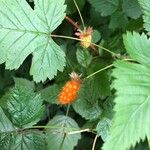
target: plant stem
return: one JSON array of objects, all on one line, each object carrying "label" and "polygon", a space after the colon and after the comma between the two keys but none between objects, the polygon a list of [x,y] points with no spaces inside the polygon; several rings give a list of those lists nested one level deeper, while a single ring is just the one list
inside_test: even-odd
[{"label": "plant stem", "polygon": [[85,79],[87,79],[95,75],[96,74],[98,74],[100,72],[112,67],[114,65],[112,64],[110,65],[109,65],[93,73],[87,76]]},{"label": "plant stem", "polygon": [[84,132],[90,132],[90,129],[82,129],[84,130],[73,131],[66,133],[70,135],[72,134],[76,134]]},{"label": "plant stem", "polygon": [[68,116],[70,107],[70,104],[68,104],[66,114],[66,116]]},{"label": "plant stem", "polygon": [[[60,150],[62,150],[65,139],[67,135],[66,131],[65,133],[65,128],[66,124],[65,123],[63,127],[64,131],[63,139],[60,146]],[[68,115],[70,107],[70,104],[68,104],[66,114],[67,117]],[[65,121],[66,123],[66,120]]]},{"label": "plant stem", "polygon": [[98,138],[98,135],[96,135],[94,139],[93,146],[92,145],[92,150],[95,150],[96,142]]},{"label": "plant stem", "polygon": [[77,0],[73,0],[79,14],[83,27],[85,30],[85,24],[82,16],[80,10],[76,1]]},{"label": "plant stem", "polygon": [[79,41],[90,43],[95,46],[104,50],[108,52],[112,55],[115,56],[117,56],[117,54],[113,52],[108,49],[94,43],[85,41],[86,40],[82,40],[78,38],[68,36],[60,35],[55,35],[53,34],[49,36],[54,37],[67,39]]},{"label": "plant stem", "polygon": [[65,19],[76,28],[79,29],[80,29],[80,26],[72,19],[68,16],[65,16]]}]

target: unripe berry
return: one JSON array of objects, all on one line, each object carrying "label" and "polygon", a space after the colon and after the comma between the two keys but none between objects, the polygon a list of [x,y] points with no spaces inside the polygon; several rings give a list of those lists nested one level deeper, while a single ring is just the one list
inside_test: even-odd
[{"label": "unripe berry", "polygon": [[58,97],[59,103],[63,105],[71,103],[76,100],[78,93],[79,89],[80,91],[81,81],[80,76],[74,72],[73,72],[70,74],[71,80],[66,83],[60,92],[59,96]]},{"label": "unripe berry", "polygon": [[79,30],[79,32],[76,32],[75,35],[77,35],[82,41],[80,43],[83,48],[88,48],[91,44],[92,38],[92,34],[93,30],[92,27],[89,27],[85,30],[87,31],[83,31]]},{"label": "unripe berry", "polygon": [[84,34],[79,37],[81,38],[79,39],[84,40],[80,42],[80,43],[83,48],[88,48],[91,44],[92,36],[89,34]]}]

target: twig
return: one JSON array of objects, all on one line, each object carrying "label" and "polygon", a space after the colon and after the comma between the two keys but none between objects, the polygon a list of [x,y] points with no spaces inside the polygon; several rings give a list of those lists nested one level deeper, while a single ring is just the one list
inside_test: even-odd
[{"label": "twig", "polygon": [[63,35],[58,35],[53,34],[49,35],[52,37],[61,38],[67,39],[80,41],[90,43],[94,46],[102,49],[110,53],[111,55],[116,56],[117,56],[117,54],[113,52],[108,49],[94,43],[90,42],[77,38]]},{"label": "twig", "polygon": [[91,77],[100,72],[112,67],[114,65],[112,64],[110,65],[105,67],[89,75],[84,79],[87,79]]},{"label": "twig", "polygon": [[77,29],[80,29],[80,26],[72,19],[68,16],[66,16],[65,19]]},{"label": "twig", "polygon": [[84,132],[90,132],[90,129],[82,129],[84,130],[73,131],[66,133],[70,135],[72,134],[76,134]]},{"label": "twig", "polygon": [[96,142],[98,138],[98,135],[96,135],[94,139],[93,146],[92,145],[92,150],[95,150]]},{"label": "twig", "polygon": [[70,106],[70,104],[68,104],[66,114],[67,117],[69,112]]},{"label": "twig", "polygon": [[76,7],[78,11],[82,24],[84,29],[85,29],[85,24],[81,13],[77,3],[76,0],[73,0]]}]

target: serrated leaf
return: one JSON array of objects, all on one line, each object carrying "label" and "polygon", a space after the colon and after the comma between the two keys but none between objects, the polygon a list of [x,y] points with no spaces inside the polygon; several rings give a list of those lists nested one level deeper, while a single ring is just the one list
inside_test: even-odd
[{"label": "serrated leaf", "polygon": [[106,99],[105,100],[103,104],[102,103],[103,109],[103,116],[107,118],[112,119],[114,115],[114,111],[113,110],[114,104],[113,99],[114,101],[114,95],[112,96],[110,96]]},{"label": "serrated leaf", "polygon": [[47,137],[48,147],[50,150],[73,150],[76,145],[77,145],[78,141],[81,137],[80,133],[78,134],[67,134],[68,132],[75,131],[79,130],[79,128],[76,122],[71,118],[66,116],[60,115],[55,117],[46,125],[50,128],[46,130]]},{"label": "serrated leaf", "polygon": [[123,38],[124,44],[127,51],[130,55],[132,58],[136,60],[142,64],[149,66],[150,66],[150,41],[144,33],[141,36],[139,33],[133,32],[133,34],[130,32],[126,32],[128,33],[123,36]]},{"label": "serrated leaf", "polygon": [[87,49],[78,48],[76,54],[77,60],[81,66],[86,67],[87,68],[90,64],[92,60],[92,57]]},{"label": "serrated leaf", "polygon": [[144,26],[146,30],[147,30],[149,35],[150,35],[150,0],[138,0],[139,3],[142,9],[144,22]]},{"label": "serrated leaf", "polygon": [[[94,93],[99,97],[103,97],[110,96],[111,92],[110,91],[110,87],[109,76],[107,71],[103,71],[99,73],[94,75],[93,77],[90,77],[90,79],[92,83],[92,85],[91,83]],[[95,59],[97,60],[93,60],[89,68],[88,69],[88,75],[89,75],[107,66],[109,64],[107,63],[101,59]]]},{"label": "serrated leaf", "polygon": [[127,22],[128,24],[128,19],[123,12],[119,11],[116,11],[116,12],[112,14],[111,19],[109,25],[109,27],[110,29],[123,28],[123,29],[126,28]]},{"label": "serrated leaf", "polygon": [[103,147],[104,150],[120,150],[118,149],[124,150],[128,149],[132,146],[136,146],[134,145],[141,140],[143,140],[147,137],[150,137],[150,130],[149,126],[150,122],[149,116],[150,112],[150,78],[149,73],[150,75],[150,69],[146,67],[139,64],[127,63],[128,62],[119,61],[115,63],[116,70],[115,68],[112,75],[116,78],[113,84],[113,87],[117,90],[116,94],[117,96],[115,100],[116,105],[115,106],[114,111],[116,112],[114,117],[112,126],[110,132],[110,134],[106,140],[106,142]]},{"label": "serrated leaf", "polygon": [[88,81],[87,81],[83,84],[79,93],[78,99],[73,103],[73,107],[77,113],[78,113],[83,117],[86,119],[95,119],[100,116],[102,111],[99,105],[98,104],[98,98],[99,96],[95,90],[95,88],[93,88],[94,83],[95,84],[94,80],[89,80],[88,78]]},{"label": "serrated leaf", "polygon": [[139,18],[142,13],[141,10],[139,3],[138,5],[138,0],[123,0],[122,8],[124,13],[129,17],[134,18],[132,19],[136,19]]},{"label": "serrated leaf", "polygon": [[43,107],[42,104],[43,100],[42,102],[40,95],[37,95],[31,90],[27,87],[16,85],[15,87],[11,89],[9,93],[6,94],[7,102],[7,107],[9,114],[10,112],[11,119],[14,125],[15,124],[18,128],[30,127],[38,122],[43,114],[44,109],[44,105]]},{"label": "serrated leaf", "polygon": [[44,1],[44,0],[38,1],[40,0],[35,0],[35,10],[32,10],[31,8],[25,0],[1,0],[0,3],[0,35],[1,33],[0,40],[0,48],[1,52],[0,59],[0,63],[6,62],[6,69],[18,69],[23,62],[29,54],[33,53],[33,59],[30,73],[33,77],[36,82],[45,81],[47,78],[52,79],[56,75],[58,70],[62,71],[65,65],[65,57],[64,53],[56,43],[55,43],[50,36],[53,30],[57,28],[60,24],[64,18],[65,14],[64,13],[65,9],[64,0],[54,1],[56,0],[48,0]]},{"label": "serrated leaf", "polygon": [[90,120],[86,121],[86,122],[82,127],[82,129],[88,129],[93,130],[94,128],[94,131],[97,124],[98,120]]},{"label": "serrated leaf", "polygon": [[27,131],[23,131],[25,132],[16,135],[14,139],[14,143],[11,146],[11,150],[46,150],[47,148],[46,149],[46,144],[45,135],[43,134],[39,131],[33,131],[29,130]]},{"label": "serrated leaf", "polygon": [[33,81],[30,81],[24,78],[17,78],[15,77],[14,79],[15,85],[19,85],[24,86],[30,88],[30,90],[34,91],[34,86],[35,86]]},{"label": "serrated leaf", "polygon": [[5,132],[9,132],[14,130],[13,124],[11,122],[4,113],[1,107],[0,108],[0,133]]},{"label": "serrated leaf", "polygon": [[112,14],[117,10],[119,5],[119,1],[117,0],[88,0],[91,4],[96,10],[96,11],[100,12],[102,16],[107,16]]},{"label": "serrated leaf", "polygon": [[14,137],[13,133],[9,132],[11,133],[7,132],[9,133],[0,133],[0,148],[3,150],[10,150],[12,147],[13,142],[14,144]]},{"label": "serrated leaf", "polygon": [[48,102],[53,104],[57,104],[58,103],[58,99],[57,98],[59,94],[60,90],[59,86],[55,84],[51,86],[49,86],[43,89],[39,92],[41,95],[42,99]]},{"label": "serrated leaf", "polygon": [[[45,37],[40,41],[43,41],[40,46],[36,48],[33,54],[32,66],[31,67],[30,74],[33,75],[34,80],[37,82],[43,81],[44,82],[47,78],[51,79],[56,75],[58,70],[62,72],[65,65],[65,62],[64,53],[56,43],[51,39],[44,39],[47,37]],[[43,48],[44,46],[44,50]]]},{"label": "serrated leaf", "polygon": [[111,125],[111,120],[108,118],[104,118],[106,117],[103,118],[99,121],[97,125],[96,130],[99,136],[101,136],[101,137],[104,142],[109,134],[109,130]]},{"label": "serrated leaf", "polygon": [[92,42],[95,43],[96,43],[100,40],[101,36],[99,31],[98,30],[94,30],[92,33]]}]

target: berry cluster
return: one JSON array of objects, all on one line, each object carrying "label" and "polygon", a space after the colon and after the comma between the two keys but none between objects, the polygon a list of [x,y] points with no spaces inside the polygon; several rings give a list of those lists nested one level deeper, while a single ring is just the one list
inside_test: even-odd
[{"label": "berry cluster", "polygon": [[68,104],[76,100],[78,92],[80,89],[81,83],[80,76],[74,72],[73,72],[70,74],[71,80],[66,83],[62,89],[58,97],[59,103],[63,105],[66,104]]}]

